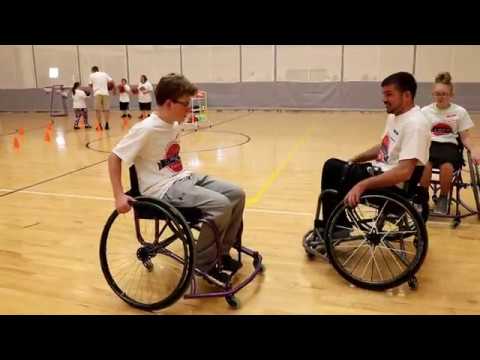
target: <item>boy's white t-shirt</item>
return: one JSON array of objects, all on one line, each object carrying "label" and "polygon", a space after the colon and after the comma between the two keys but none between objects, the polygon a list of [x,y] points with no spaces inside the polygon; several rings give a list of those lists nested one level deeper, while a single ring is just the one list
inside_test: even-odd
[{"label": "boy's white t-shirt", "polygon": [[459,132],[472,128],[474,125],[466,109],[458,105],[451,103],[447,109],[440,109],[436,106],[436,102],[422,108],[422,111],[430,121],[431,127],[431,133],[432,141],[443,143],[450,143],[458,145],[458,141],[457,140]]},{"label": "boy's white t-shirt", "polygon": [[76,89],[75,92],[75,94],[72,94],[73,104],[73,109],[82,109],[87,108],[87,106],[85,100],[87,97],[86,93],[82,90],[80,89]]},{"label": "boy's white t-shirt", "polygon": [[127,103],[130,102],[129,92],[131,91],[129,85],[124,85],[125,92],[119,93],[119,102]]},{"label": "boy's white t-shirt", "polygon": [[[152,102],[151,92],[153,91],[153,87],[151,83],[148,80],[144,83],[139,83],[138,86],[138,90],[139,90],[138,95],[138,101],[142,103],[148,103]],[[146,94],[142,93],[142,90],[140,90],[141,87],[143,87],[146,89],[143,91],[148,91]]]},{"label": "boy's white t-shirt", "polygon": [[93,85],[93,90],[94,96],[99,95],[109,95],[108,86],[108,81],[112,81],[112,79],[107,73],[98,71],[99,72],[92,73],[90,74],[89,79],[89,84]]},{"label": "boy's white t-shirt", "polygon": [[398,116],[391,114],[387,117],[386,125],[382,141],[382,145],[376,160],[371,163],[381,168],[383,172],[390,170],[398,165],[399,161],[410,159],[417,159],[417,165],[425,165],[429,159],[429,150],[431,141],[430,130],[430,123],[418,106],[414,106],[412,109]]},{"label": "boy's white t-shirt", "polygon": [[173,124],[166,123],[153,112],[149,117],[134,125],[123,139],[116,145],[112,151],[125,162],[126,166],[129,167],[134,164],[137,172],[140,192],[144,195],[158,198],[162,198],[167,191],[174,182],[191,174],[191,172],[184,170],[183,165],[180,159],[162,167],[160,163],[164,159],[179,156],[180,150],[180,144],[179,137],[183,127],[176,122]]}]

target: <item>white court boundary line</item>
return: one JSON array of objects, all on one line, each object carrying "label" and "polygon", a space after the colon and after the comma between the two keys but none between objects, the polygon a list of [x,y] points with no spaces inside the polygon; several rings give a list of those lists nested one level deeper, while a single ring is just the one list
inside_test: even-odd
[{"label": "white court boundary line", "polygon": [[[83,195],[64,193],[54,193],[35,191],[24,190],[16,192],[18,193],[30,194],[35,195],[56,197],[71,198],[91,200],[96,200],[114,202],[113,197],[104,197],[87,195]],[[252,208],[246,208],[245,211],[261,213],[266,213],[287,215],[300,216],[307,216],[313,218],[314,214],[306,212],[299,212],[279,210],[260,209]],[[0,189],[0,192],[9,192],[14,191],[11,189]]]},{"label": "white court boundary line", "polygon": [[[112,202],[114,201],[113,197],[104,197],[88,195],[82,195],[66,193],[55,193],[35,191],[24,190],[16,192],[18,193],[30,194],[35,195],[56,197],[71,198],[91,200],[109,201]],[[245,208],[245,212],[251,212],[273,214],[285,215],[300,216],[310,217],[313,219],[314,215],[313,213],[303,212],[299,212],[283,210],[275,210],[256,208]],[[429,220],[428,223],[438,225],[451,226],[451,221],[441,221]],[[13,189],[0,189],[0,192],[9,192],[13,191]],[[466,223],[470,226],[476,226],[480,227],[480,223],[477,224],[473,223]]]}]

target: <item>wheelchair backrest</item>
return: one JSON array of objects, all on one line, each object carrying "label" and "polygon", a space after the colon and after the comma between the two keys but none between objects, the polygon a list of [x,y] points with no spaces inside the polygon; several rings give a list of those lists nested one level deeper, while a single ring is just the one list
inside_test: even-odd
[{"label": "wheelchair backrest", "polygon": [[125,194],[127,194],[134,197],[142,195],[141,194],[139,188],[137,172],[136,171],[135,165],[131,165],[129,169],[130,182],[131,186],[130,190]]}]

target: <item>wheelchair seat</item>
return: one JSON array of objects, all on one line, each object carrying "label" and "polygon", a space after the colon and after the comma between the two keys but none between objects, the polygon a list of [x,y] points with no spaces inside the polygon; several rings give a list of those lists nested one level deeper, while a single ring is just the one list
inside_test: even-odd
[{"label": "wheelchair seat", "polygon": [[[191,207],[175,207],[183,216],[189,225],[193,226],[200,224],[203,215],[201,210],[197,208]],[[135,198],[143,195],[140,192],[138,180],[138,176],[134,164],[129,169],[130,181],[131,189],[125,193]],[[148,219],[152,219],[153,215],[144,209],[140,209],[137,215],[139,218]],[[156,202],[154,198],[150,198],[152,202]],[[165,221],[165,218],[161,219]]]}]

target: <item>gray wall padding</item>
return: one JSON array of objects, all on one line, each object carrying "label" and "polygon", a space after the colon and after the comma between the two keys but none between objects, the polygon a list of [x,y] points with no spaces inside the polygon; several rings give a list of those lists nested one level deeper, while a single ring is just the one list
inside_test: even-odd
[{"label": "gray wall padding", "polygon": [[[208,92],[208,107],[225,108],[274,108],[321,109],[384,110],[380,84],[376,82],[340,82],[310,83],[288,82],[243,82],[241,83],[209,83],[197,84],[199,88]],[[0,89],[0,111],[49,111],[50,101],[50,95],[45,93],[43,89]],[[464,107],[469,111],[480,111],[480,83],[457,83],[455,87],[455,94],[454,102]],[[432,83],[419,83],[416,101],[418,105],[423,106],[432,102],[431,91]],[[54,109],[61,110],[62,106],[60,96],[55,96]],[[111,102],[112,109],[118,110],[118,95],[112,97]],[[138,109],[137,97],[133,97],[130,106],[133,111]],[[67,101],[67,107],[71,112],[72,102],[70,95]],[[90,109],[93,109],[93,102],[90,98],[87,103]]]}]

